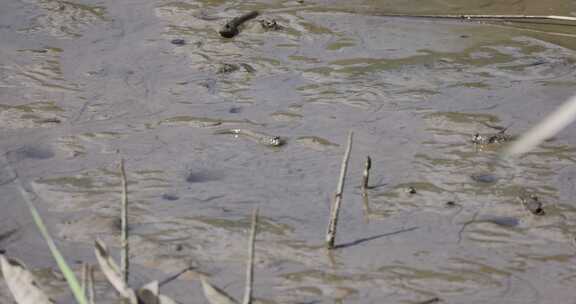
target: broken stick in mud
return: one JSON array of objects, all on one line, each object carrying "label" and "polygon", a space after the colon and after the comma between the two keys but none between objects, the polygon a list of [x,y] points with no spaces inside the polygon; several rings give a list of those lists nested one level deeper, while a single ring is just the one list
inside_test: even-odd
[{"label": "broken stick in mud", "polygon": [[335,240],[337,226],[338,216],[341,204],[345,179],[346,174],[352,146],[353,132],[349,131],[348,140],[347,146],[342,162],[339,180],[333,203],[331,209],[329,223],[326,238],[326,245],[328,249],[333,249]]},{"label": "broken stick in mud", "polygon": [[227,38],[232,38],[239,34],[239,27],[244,23],[252,19],[256,18],[260,13],[256,11],[251,11],[233,19],[228,22],[220,29],[219,33],[222,37]]},{"label": "broken stick in mud", "polygon": [[259,213],[259,209],[257,207],[253,212],[252,217],[251,230],[249,240],[249,244],[247,264],[246,275],[246,280],[245,291],[243,300],[243,304],[252,304],[253,284],[254,262],[255,240],[256,235],[257,231],[257,226]]},{"label": "broken stick in mud", "polygon": [[362,195],[365,196],[367,195],[367,191],[369,187],[368,185],[369,183],[370,171],[372,162],[370,156],[367,156],[366,159],[364,167],[362,183],[361,187],[363,192]]},{"label": "broken stick in mud", "polygon": [[128,252],[129,250],[127,226],[128,226],[127,217],[127,206],[128,202],[127,197],[127,182],[125,170],[124,165],[124,159],[121,159],[120,162],[119,167],[121,178],[122,195],[121,204],[121,264],[121,272],[124,283],[128,284],[129,274],[129,257]]}]

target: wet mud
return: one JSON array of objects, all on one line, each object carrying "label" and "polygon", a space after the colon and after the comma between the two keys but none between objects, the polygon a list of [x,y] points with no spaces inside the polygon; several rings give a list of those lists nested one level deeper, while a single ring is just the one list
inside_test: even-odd
[{"label": "wet mud", "polygon": [[[14,181],[20,180],[30,192],[64,254],[80,274],[80,261],[95,264],[92,246],[97,237],[107,243],[115,255],[119,252],[120,176],[116,168],[120,158],[126,159],[132,269],[131,285],[138,286],[192,267],[193,271],[161,287],[163,293],[182,303],[204,303],[199,278],[208,277],[234,295],[241,295],[251,210],[258,206],[262,217],[256,244],[255,297],[269,303],[476,303],[571,303],[576,282],[576,191],[576,132],[573,125],[516,161],[493,161],[505,143],[480,145],[471,142],[475,134],[521,134],[575,93],[576,37],[573,26],[545,22],[487,22],[380,17],[379,12],[426,14],[511,14],[574,15],[576,7],[571,1],[391,1],[159,1],[107,1],[5,0],[0,7],[0,250],[25,262],[59,303],[73,303],[63,280],[36,229]],[[327,254],[323,242],[348,130],[354,130],[355,138],[334,253]],[[287,140],[275,150],[249,137],[215,134],[218,129],[255,130]],[[253,10],[260,15],[238,25],[239,34],[223,39],[218,32],[228,22]],[[96,273],[97,303],[114,303],[116,296],[100,272]],[[360,185],[366,155],[371,157],[370,187],[364,197]],[[0,280],[0,304],[13,301],[4,282]],[[518,195],[525,190],[539,199],[530,201]]]}]

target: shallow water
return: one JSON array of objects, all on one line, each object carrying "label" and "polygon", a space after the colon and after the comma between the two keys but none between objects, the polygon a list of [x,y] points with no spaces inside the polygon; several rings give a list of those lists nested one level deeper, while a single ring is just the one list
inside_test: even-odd
[{"label": "shallow water", "polygon": [[[506,23],[379,17],[379,13],[444,14],[513,14],[574,15],[576,8],[572,1],[427,1],[303,1],[105,1],[9,0],[0,2],[0,147],[4,156],[0,162],[0,248],[35,268],[51,295],[63,302],[72,302],[35,227],[14,181],[19,180],[36,195],[36,202],[69,261],[80,271],[79,260],[94,264],[92,243],[98,236],[118,253],[120,184],[117,162],[124,157],[128,173],[133,287],[193,266],[195,272],[162,286],[162,291],[182,303],[205,303],[198,279],[205,276],[238,298],[242,292],[250,213],[257,206],[262,215],[256,246],[255,297],[274,303],[418,303],[438,297],[442,303],[571,303],[576,280],[574,179],[576,175],[576,135],[573,125],[515,162],[493,163],[500,147],[476,147],[469,142],[475,133],[495,133],[494,127],[508,127],[509,134],[521,134],[574,93],[576,37],[572,26],[543,23]],[[336,249],[331,256],[322,248],[329,210],[349,129],[355,136]],[[251,22],[233,39],[221,39],[216,31],[227,19],[253,9],[261,10],[262,16]],[[249,138],[213,134],[222,128],[245,128],[286,139],[283,147],[266,147]],[[547,214],[537,217],[524,210],[516,195],[524,189],[539,195]],[[363,199],[359,186],[365,156],[371,155],[373,166],[369,196]],[[97,272],[97,300],[114,303],[115,295]],[[266,32],[257,20],[273,18],[284,28]],[[11,303],[6,286],[0,283],[0,303]]]}]

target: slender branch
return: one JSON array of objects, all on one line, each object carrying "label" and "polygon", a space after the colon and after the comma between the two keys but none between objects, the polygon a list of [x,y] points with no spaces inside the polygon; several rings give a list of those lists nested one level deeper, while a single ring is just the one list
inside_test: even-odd
[{"label": "slender branch", "polygon": [[434,14],[411,14],[391,13],[387,13],[368,7],[331,7],[329,8],[324,5],[311,5],[307,6],[302,6],[278,9],[267,11],[269,13],[280,13],[298,11],[319,11],[324,12],[328,11],[358,14],[364,14],[376,16],[387,17],[421,18],[460,19],[493,19],[516,20],[529,20],[527,19],[539,20],[576,21],[576,17],[552,15],[527,15],[505,14],[501,15],[473,14],[442,14],[438,15]]},{"label": "slender branch", "polygon": [[254,262],[255,242],[255,238],[257,231],[257,225],[258,221],[259,209],[257,208],[253,211],[252,218],[251,231],[250,233],[248,255],[246,275],[246,283],[244,296],[242,304],[252,304],[253,282]]},{"label": "slender branch", "polygon": [[487,14],[420,14],[398,13],[389,13],[371,8],[367,7],[338,7],[329,9],[324,6],[318,6],[316,7],[312,7],[302,8],[312,11],[319,10],[324,12],[327,10],[331,11],[355,14],[365,14],[374,16],[389,17],[412,18],[450,19],[464,19],[462,20],[487,19],[508,21],[525,20],[546,20],[567,21],[576,22],[576,17],[552,15],[530,15],[508,14],[491,15]]},{"label": "slender branch", "polygon": [[326,244],[329,249],[333,249],[336,233],[338,217],[342,199],[345,179],[346,174],[352,146],[353,133],[354,132],[350,131],[348,137],[347,149],[346,150],[342,161],[339,181],[335,195],[334,202],[331,209],[329,222],[328,229],[326,237]]},{"label": "slender branch", "polygon": [[411,14],[375,13],[374,15],[385,17],[400,17],[423,18],[452,19],[462,19],[466,20],[481,19],[492,19],[515,20],[532,20],[536,19],[543,20],[573,21],[576,21],[576,17],[563,16],[549,15],[515,15],[511,14],[507,15],[489,15],[477,14],[479,15],[471,14],[457,14],[453,15],[449,14],[438,14],[440,15],[433,14],[425,15]]},{"label": "slender branch", "polygon": [[128,213],[127,207],[128,203],[127,194],[127,182],[125,170],[124,165],[124,159],[121,159],[119,167],[121,176],[122,197],[121,202],[121,263],[121,272],[123,281],[128,285],[129,275],[129,257],[128,253],[129,249],[128,238],[128,233],[127,229],[128,223],[127,213]]}]

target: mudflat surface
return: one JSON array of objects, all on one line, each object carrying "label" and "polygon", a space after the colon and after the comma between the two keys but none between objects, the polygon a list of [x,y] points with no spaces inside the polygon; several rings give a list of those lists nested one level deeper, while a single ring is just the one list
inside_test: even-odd
[{"label": "mudflat surface", "polygon": [[[239,299],[242,293],[250,214],[258,206],[262,216],[256,245],[255,296],[267,303],[417,303],[438,297],[441,303],[573,303],[576,283],[575,228],[576,133],[573,125],[519,160],[505,163],[492,162],[500,147],[475,147],[470,140],[475,133],[496,133],[495,127],[508,127],[508,134],[522,134],[575,92],[576,27],[545,22],[511,23],[381,17],[380,13],[441,14],[513,14],[572,15],[576,13],[574,1],[422,1],[221,1],[110,1],[2,0],[0,10],[0,248],[33,268],[50,294],[62,303],[73,302],[34,224],[18,188],[18,182],[30,192],[65,255],[79,273],[80,262],[95,263],[92,246],[97,237],[104,241],[118,254],[120,190],[119,159],[125,158],[129,186],[132,286],[167,277],[191,265],[194,271],[161,287],[163,292],[182,303],[205,303],[198,278],[206,277]],[[322,245],[348,130],[355,134],[337,241],[338,248],[329,256]],[[229,19],[254,9],[263,13],[232,39],[220,38],[217,31]],[[284,147],[261,146],[254,137],[213,133],[226,128],[246,129],[286,139]],[[524,190],[538,195],[547,214],[536,217],[525,210],[516,195]],[[369,154],[374,162],[368,199],[363,199],[359,186],[364,158]],[[116,302],[115,293],[97,272],[97,303]],[[275,19],[282,29],[266,31],[258,21]],[[3,281],[0,285],[0,303],[13,303]]]}]

